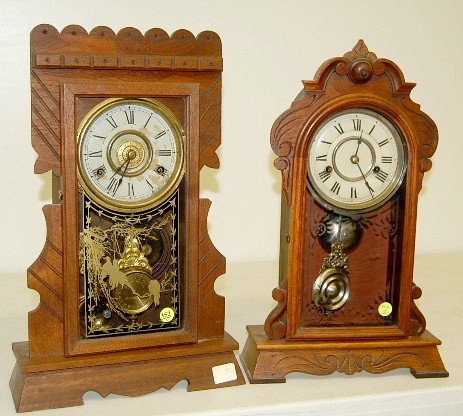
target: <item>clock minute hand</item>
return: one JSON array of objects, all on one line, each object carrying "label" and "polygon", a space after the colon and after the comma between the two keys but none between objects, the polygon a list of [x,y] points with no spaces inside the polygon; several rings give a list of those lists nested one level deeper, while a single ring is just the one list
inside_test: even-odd
[{"label": "clock minute hand", "polygon": [[358,162],[354,164],[356,164],[364,180],[365,184],[367,187],[371,195],[372,199],[374,198],[373,192],[375,191],[370,187],[370,186]]}]

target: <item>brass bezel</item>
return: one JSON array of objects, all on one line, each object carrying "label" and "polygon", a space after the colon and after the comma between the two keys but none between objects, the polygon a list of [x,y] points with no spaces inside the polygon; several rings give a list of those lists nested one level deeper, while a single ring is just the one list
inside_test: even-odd
[{"label": "brass bezel", "polygon": [[[185,137],[183,128],[171,110],[166,106],[157,100],[150,98],[111,98],[103,101],[91,109],[79,124],[76,137],[77,143],[77,173],[78,181],[88,196],[97,203],[108,209],[127,213],[144,211],[153,207],[167,199],[178,186],[184,174],[185,170],[184,162],[185,158]],[[169,180],[161,191],[147,199],[135,202],[117,200],[109,197],[101,192],[94,186],[83,168],[81,152],[83,141],[89,128],[95,119],[102,113],[112,108],[122,105],[127,105],[129,104],[138,104],[149,108],[160,116],[168,124],[171,129],[178,149],[178,153],[173,172]]]}]

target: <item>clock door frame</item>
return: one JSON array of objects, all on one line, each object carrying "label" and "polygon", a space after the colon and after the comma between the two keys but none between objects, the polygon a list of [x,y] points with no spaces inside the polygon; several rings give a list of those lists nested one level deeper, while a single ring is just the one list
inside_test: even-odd
[{"label": "clock door frame", "polygon": [[[87,83],[65,83],[61,84],[62,102],[61,111],[63,120],[62,141],[62,169],[65,173],[62,185],[64,198],[63,203],[63,241],[67,242],[63,252],[63,264],[68,273],[64,282],[64,327],[65,355],[69,356],[165,345],[195,343],[198,339],[197,308],[198,286],[198,244],[199,228],[198,215],[199,185],[199,85],[194,83],[131,82],[129,86],[125,83],[104,81]],[[76,97],[97,97],[103,100],[109,98],[175,98],[184,99],[185,120],[184,124],[185,138],[185,207],[185,250],[184,303],[183,328],[157,332],[121,335],[96,339],[85,339],[81,337],[80,330],[79,303],[79,263],[78,254],[79,250],[77,164],[77,148],[76,133],[78,125],[76,118]]]}]

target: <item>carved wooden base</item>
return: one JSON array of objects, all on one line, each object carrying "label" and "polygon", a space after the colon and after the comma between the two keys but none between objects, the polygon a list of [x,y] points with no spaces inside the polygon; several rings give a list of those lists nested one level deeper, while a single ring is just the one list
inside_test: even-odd
[{"label": "carved wooden base", "polygon": [[[104,397],[111,393],[129,396],[138,396],[152,392],[162,387],[170,389],[181,380],[185,379],[189,382],[187,390],[193,391],[246,384],[233,352],[239,344],[226,332],[224,338],[201,341],[194,345],[184,345],[104,354],[81,356],[69,358],[59,357],[29,358],[28,342],[14,343],[13,348],[17,362],[10,380],[10,386],[17,412],[22,412],[83,405],[83,394],[88,391],[95,391]],[[212,367],[228,363],[234,363],[238,379],[218,384],[214,383]]]},{"label": "carved wooden base", "polygon": [[359,341],[352,342],[336,341],[288,342],[284,340],[270,340],[266,335],[262,326],[247,326],[249,335],[242,354],[240,358],[250,383],[270,383],[285,382],[285,376],[292,372],[301,372],[316,375],[327,375],[337,371],[350,375],[362,371],[377,374],[400,368],[409,368],[413,376],[417,378],[436,377],[448,377],[449,373],[445,369],[436,346],[442,343],[427,330],[420,336],[397,340]]}]

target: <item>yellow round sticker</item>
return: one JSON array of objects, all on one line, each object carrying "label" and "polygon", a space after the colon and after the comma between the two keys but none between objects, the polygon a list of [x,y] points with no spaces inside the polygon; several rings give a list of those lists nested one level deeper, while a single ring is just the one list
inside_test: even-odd
[{"label": "yellow round sticker", "polygon": [[175,313],[173,309],[169,307],[165,307],[167,308],[162,309],[160,313],[160,320],[165,323],[172,321],[175,315]]},{"label": "yellow round sticker", "polygon": [[385,317],[389,316],[392,312],[392,305],[388,302],[384,302],[380,304],[378,308],[378,312],[381,316]]}]

